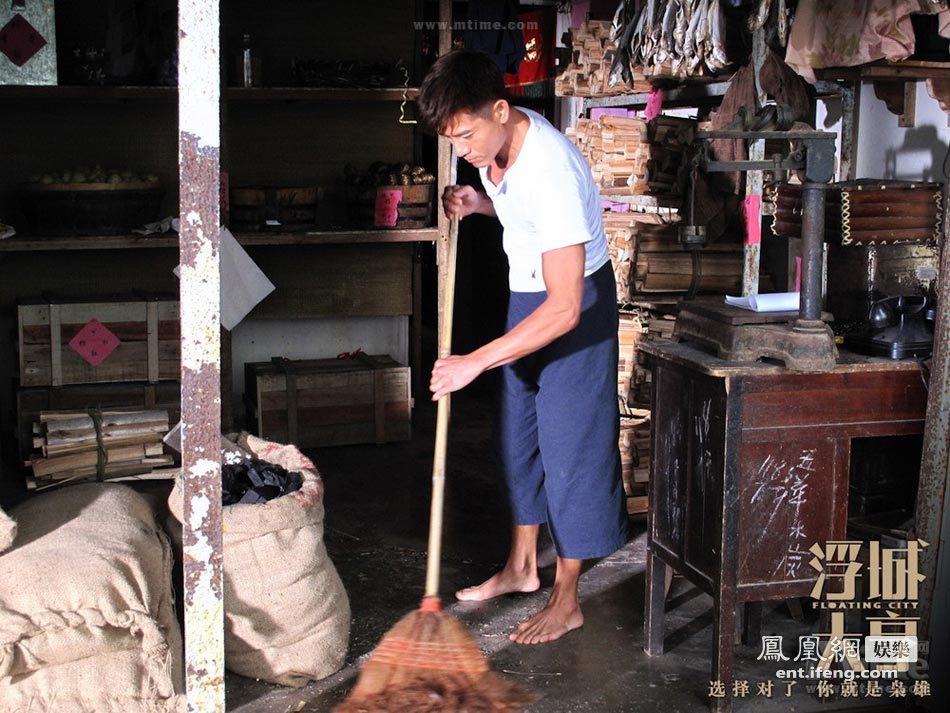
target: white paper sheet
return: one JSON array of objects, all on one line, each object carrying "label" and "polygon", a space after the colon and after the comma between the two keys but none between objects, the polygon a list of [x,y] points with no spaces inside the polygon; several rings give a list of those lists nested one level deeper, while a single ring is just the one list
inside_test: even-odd
[{"label": "white paper sheet", "polygon": [[730,305],[757,312],[772,312],[795,311],[799,309],[800,296],[798,292],[784,292],[745,296],[743,297],[725,296],[725,302]]},{"label": "white paper sheet", "polygon": [[230,331],[261,301],[275,289],[274,285],[250,257],[227,228],[222,227],[220,252],[221,262],[221,321],[224,328]]},{"label": "white paper sheet", "polygon": [[[221,227],[220,243],[221,323],[224,328],[230,331],[261,301],[276,288],[273,284],[251,258],[226,227]],[[175,267],[174,272],[179,276],[179,268]]]}]

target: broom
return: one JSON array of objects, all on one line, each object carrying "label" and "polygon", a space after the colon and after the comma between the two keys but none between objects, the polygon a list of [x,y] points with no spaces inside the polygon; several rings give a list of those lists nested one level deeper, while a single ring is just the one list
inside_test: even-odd
[{"label": "broom", "polygon": [[[425,590],[420,608],[405,616],[383,638],[364,666],[357,683],[346,700],[335,709],[335,713],[427,713],[444,712],[469,713],[517,711],[536,698],[490,670],[488,662],[465,627],[447,612],[442,611],[439,588],[445,471],[450,402],[450,395],[444,395],[438,402],[432,481],[432,495]],[[440,358],[450,356],[459,217],[453,215],[450,226],[447,256],[448,267],[444,292],[443,320],[439,351]]]}]

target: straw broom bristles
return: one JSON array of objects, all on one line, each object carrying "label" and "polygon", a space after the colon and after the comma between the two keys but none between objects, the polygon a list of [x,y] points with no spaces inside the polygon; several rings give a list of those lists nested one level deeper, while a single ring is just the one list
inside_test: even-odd
[{"label": "straw broom bristles", "polygon": [[333,710],[337,713],[498,713],[519,711],[536,697],[491,671],[486,659],[465,627],[448,613],[440,610],[438,599],[425,598],[421,608],[407,615],[385,636],[364,666],[357,684],[346,701]]}]

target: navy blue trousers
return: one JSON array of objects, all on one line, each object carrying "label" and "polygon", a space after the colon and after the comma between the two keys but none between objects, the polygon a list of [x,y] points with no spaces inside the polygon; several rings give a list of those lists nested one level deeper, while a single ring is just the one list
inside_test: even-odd
[{"label": "navy blue trousers", "polygon": [[[627,518],[620,472],[618,404],[617,400],[618,322],[614,276],[609,262],[584,281],[583,305],[579,325],[541,350],[501,368],[501,395],[497,437],[499,459],[507,487],[515,526],[547,523],[559,557],[585,559],[607,556],[623,545],[627,537]],[[506,328],[510,331],[545,300],[546,292],[511,293]]]}]

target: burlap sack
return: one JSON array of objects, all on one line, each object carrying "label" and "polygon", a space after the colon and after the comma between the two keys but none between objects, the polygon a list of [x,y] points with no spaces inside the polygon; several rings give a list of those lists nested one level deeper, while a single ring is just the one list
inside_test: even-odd
[{"label": "burlap sack", "polygon": [[183,685],[181,637],[174,611],[171,583],[172,553],[146,502],[131,489],[115,484],[86,484],[69,487],[31,499],[13,510],[19,524],[17,547],[0,556],[0,709],[4,711],[23,711],[155,713],[179,710]]},{"label": "burlap sack", "polygon": [[[32,673],[0,680],[0,709],[5,713],[171,713],[185,713],[184,696],[163,699],[158,693],[150,677],[143,675],[142,651],[130,649],[42,668]],[[100,695],[90,696],[89,691],[102,689]]]},{"label": "burlap sack", "polygon": [[[282,446],[250,436],[241,444],[261,459],[303,474],[303,487],[298,491],[263,504],[237,504],[223,508],[225,639],[225,666],[234,673],[296,688],[341,669],[349,642],[350,608],[345,589],[325,548],[324,537],[323,483],[313,464],[293,446]],[[169,510],[181,522],[182,494],[179,482],[169,498]]]},{"label": "burlap sack", "polygon": [[8,549],[15,539],[17,532],[17,525],[15,521],[0,508],[0,553]]}]

